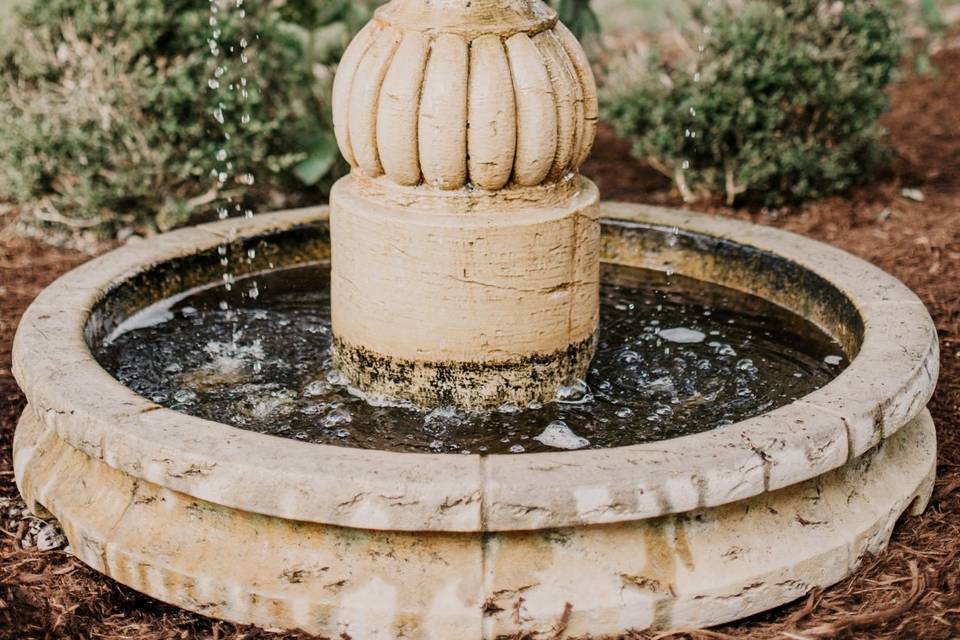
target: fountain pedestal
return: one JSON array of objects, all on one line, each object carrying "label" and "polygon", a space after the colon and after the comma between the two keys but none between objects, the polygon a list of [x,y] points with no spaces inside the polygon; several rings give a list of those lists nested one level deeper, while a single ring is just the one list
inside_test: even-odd
[{"label": "fountain pedestal", "polygon": [[331,193],[333,327],[336,365],[354,385],[367,392],[426,405],[453,405],[473,409],[550,400],[561,385],[584,377],[593,353],[598,319],[599,255],[598,191],[578,174],[594,140],[597,114],[596,87],[588,64],[576,40],[541,2],[406,2],[388,3],[354,41],[343,58],[334,89],[334,113],[339,146],[353,170]]}]

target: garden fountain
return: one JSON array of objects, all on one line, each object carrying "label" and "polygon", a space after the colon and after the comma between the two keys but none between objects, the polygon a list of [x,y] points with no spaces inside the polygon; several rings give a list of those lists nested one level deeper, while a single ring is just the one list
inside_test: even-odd
[{"label": "garden fountain", "polygon": [[[594,82],[579,45],[540,1],[395,0],[382,8],[345,53],[334,90],[337,139],[353,171],[334,188],[330,205],[184,229],[120,248],[69,273],[41,294],[24,316],[14,347],[14,372],[29,402],[15,434],[14,459],[17,484],[32,511],[59,519],[77,557],[95,569],[156,598],[218,618],[350,638],[461,638],[603,636],[635,630],[718,624],[771,608],[843,579],[869,553],[882,551],[900,514],[922,512],[933,486],[936,443],[928,405],[940,362],[936,331],[921,301],[895,279],[842,251],[774,229],[679,211],[599,202],[596,187],[578,174],[592,144],[597,114]],[[219,288],[223,245],[238,283],[257,278],[257,297]]]}]

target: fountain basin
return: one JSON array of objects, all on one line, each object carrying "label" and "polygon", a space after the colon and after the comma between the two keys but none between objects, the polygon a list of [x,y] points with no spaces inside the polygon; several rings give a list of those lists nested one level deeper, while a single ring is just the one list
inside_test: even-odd
[{"label": "fountain basin", "polygon": [[14,460],[18,485],[32,510],[59,518],[78,557],[99,571],[162,600],[212,616],[267,626],[297,628],[334,637],[495,637],[523,632],[549,636],[562,626],[569,636],[716,624],[768,609],[848,576],[864,555],[883,549],[900,514],[921,512],[933,487],[936,436],[926,407],[937,380],[939,353],[935,329],[922,303],[896,279],[842,251],[787,233],[730,220],[640,206],[604,203],[601,253],[603,261],[675,273],[759,295],[810,319],[839,341],[852,364],[832,382],[800,400],[746,421],[681,438],[612,449],[506,456],[410,454],[317,445],[254,433],[164,409],[115,381],[92,357],[90,345],[143,306],[221,276],[216,247],[232,242],[237,256],[256,246],[256,258],[235,264],[235,275],[329,258],[325,207],[185,229],[117,250],[64,276],[41,295],[24,316],[14,347],[14,372],[29,402],[16,434]]}]

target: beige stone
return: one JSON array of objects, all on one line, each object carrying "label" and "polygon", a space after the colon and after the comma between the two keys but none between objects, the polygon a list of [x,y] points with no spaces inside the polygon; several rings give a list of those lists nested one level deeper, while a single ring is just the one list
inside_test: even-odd
[{"label": "beige stone", "polygon": [[[44,291],[24,316],[14,347],[14,371],[30,403],[16,434],[14,468],[19,488],[35,513],[59,518],[79,559],[107,575],[164,601],[228,620],[358,638],[488,638],[521,632],[550,638],[570,602],[568,636],[616,634],[625,630],[718,624],[778,605],[846,577],[866,554],[882,551],[901,512],[920,513],[932,488],[936,442],[926,405],[936,381],[938,351],[932,322],[914,296],[895,279],[844,252],[780,231],[725,219],[633,205],[604,204],[603,261],[667,268],[777,300],[795,311],[809,311],[827,330],[843,335],[844,309],[815,306],[837,290],[862,323],[862,335],[850,343],[851,365],[841,376],[807,398],[751,420],[684,438],[616,449],[509,456],[416,455],[313,445],[252,433],[163,409],[112,380],[92,358],[83,336],[89,312],[110,288],[153,266],[201,251],[213,251],[226,239],[270,235],[305,224],[327,224],[325,207],[189,228],[117,250],[78,268]],[[765,280],[763,256],[779,261],[777,287]],[[277,267],[300,256],[272,255]],[[316,247],[315,260],[327,259],[328,247]],[[857,430],[870,417],[870,434]]]},{"label": "beige stone", "polygon": [[721,507],[615,525],[500,533],[426,533],[348,528],[259,515],[208,502],[134,478],[72,448],[28,408],[17,432],[15,461],[19,485],[30,506],[59,518],[78,558],[95,569],[156,598],[208,615],[271,627],[297,628],[331,637],[346,634],[353,638],[491,638],[525,633],[548,638],[569,609],[567,634],[600,636],[634,630],[710,625],[755,613],[841,580],[868,554],[882,551],[898,516],[908,508],[922,509],[931,492],[935,459],[933,427],[926,413],[863,458],[809,482]]},{"label": "beige stone", "polygon": [[585,376],[598,320],[596,188],[577,174],[596,136],[596,85],[580,45],[542,2],[437,2],[397,0],[382,7],[345,54],[334,88],[334,112],[339,144],[353,171],[331,194],[334,289],[335,363],[354,385],[369,394],[431,406],[448,403],[471,410],[552,399],[558,387]]},{"label": "beige stone", "polygon": [[[614,449],[515,456],[429,456],[314,446],[243,431],[160,408],[114,381],[92,358],[83,336],[88,312],[107,291],[147,267],[200,251],[212,251],[227,238],[269,234],[307,223],[327,224],[327,208],[308,209],[184,229],[120,249],[77,268],[41,294],[25,314],[14,345],[14,372],[30,403],[70,445],[128,474],[211,502],[262,514],[337,525],[403,530],[468,531],[482,523],[488,531],[622,522],[731,503],[814,478],[864,453],[917,417],[931,397],[937,378],[939,353],[934,323],[906,287],[882,271],[842,251],[777,230],[690,213],[632,205],[604,204],[600,212],[604,219],[602,261],[651,266],[736,287],[772,299],[797,312],[812,309],[808,300],[829,294],[829,289],[803,291],[803,284],[821,278],[844,295],[864,326],[864,334],[848,351],[853,362],[839,378],[804,399],[745,422],[679,439]],[[765,285],[760,272],[746,274],[732,246],[782,257],[798,266],[797,287]],[[683,252],[683,243],[648,245],[632,230],[675,229],[693,239]],[[707,249],[710,237],[727,243],[723,261]],[[821,323],[832,334],[839,320],[823,313]],[[733,237],[745,237],[745,244],[729,243]],[[323,473],[318,473],[316,459],[324,459]]]}]

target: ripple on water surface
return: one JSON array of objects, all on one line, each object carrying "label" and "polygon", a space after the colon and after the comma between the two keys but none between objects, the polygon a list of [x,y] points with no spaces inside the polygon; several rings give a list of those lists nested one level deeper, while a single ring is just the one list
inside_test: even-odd
[{"label": "ripple on water surface", "polygon": [[484,414],[465,414],[447,406],[428,410],[359,397],[330,363],[329,266],[315,265],[257,275],[257,296],[248,296],[246,286],[200,288],[159,303],[129,319],[94,351],[100,363],[124,384],[157,403],[182,412],[249,430],[315,443],[390,450],[447,453],[515,453],[623,446],[692,434],[739,421],[785,405],[825,385],[848,365],[838,344],[812,324],[765,300],[718,286],[633,268],[605,266],[601,297],[601,324],[598,350],[587,378],[560,389],[554,402],[523,407],[508,405]]}]

